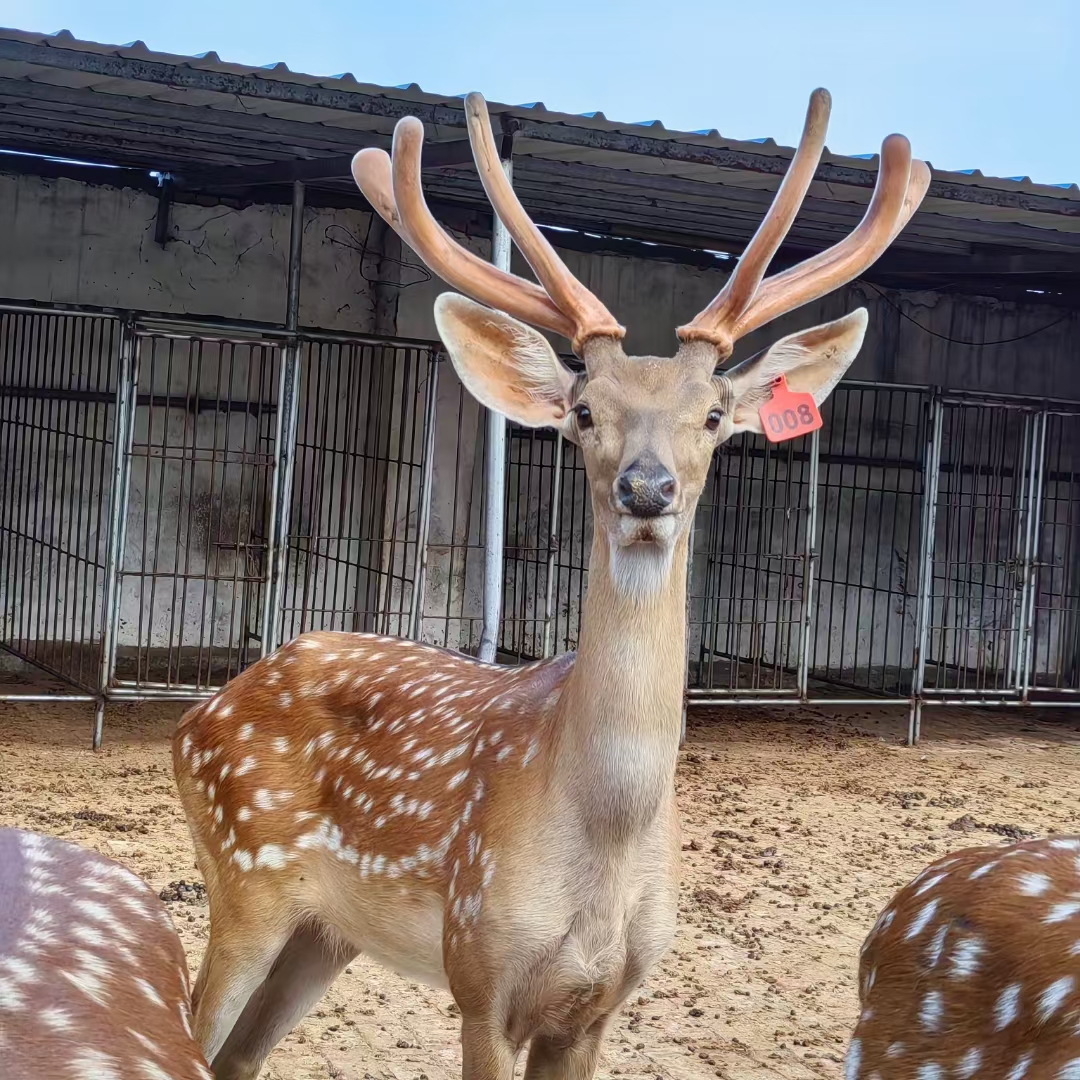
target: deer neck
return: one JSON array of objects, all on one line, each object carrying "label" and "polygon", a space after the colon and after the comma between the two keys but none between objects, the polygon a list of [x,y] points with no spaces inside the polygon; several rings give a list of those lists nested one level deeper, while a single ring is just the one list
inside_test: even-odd
[{"label": "deer neck", "polygon": [[687,534],[677,539],[664,573],[644,588],[630,588],[622,567],[614,567],[607,539],[601,534],[594,538],[577,655],[557,708],[556,782],[564,784],[590,830],[609,836],[628,836],[649,825],[665,803],[673,797],[674,773],[679,744],[684,686],[686,622],[685,609]]}]

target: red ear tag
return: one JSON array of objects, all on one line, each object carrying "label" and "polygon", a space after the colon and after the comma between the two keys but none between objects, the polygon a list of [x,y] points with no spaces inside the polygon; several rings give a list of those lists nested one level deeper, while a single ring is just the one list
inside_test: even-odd
[{"label": "red ear tag", "polygon": [[821,428],[823,421],[813,395],[807,392],[796,392],[789,389],[784,375],[780,375],[773,381],[771,398],[759,408],[759,415],[767,438],[774,444],[803,436]]}]

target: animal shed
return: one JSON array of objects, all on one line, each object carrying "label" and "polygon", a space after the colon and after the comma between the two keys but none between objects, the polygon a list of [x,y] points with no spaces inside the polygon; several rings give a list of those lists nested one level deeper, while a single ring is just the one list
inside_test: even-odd
[{"label": "animal shed", "polygon": [[[469,156],[460,99],[290,72],[76,41],[69,36],[0,31],[0,144],[7,150],[0,171],[0,515],[0,645],[26,666],[6,698],[94,702],[97,742],[106,700],[203,697],[268,649],[310,628],[389,632],[475,652],[484,633],[484,558],[503,561],[498,654],[508,662],[575,648],[592,534],[585,474],[573,446],[551,433],[512,428],[506,436],[501,514],[490,514],[485,413],[458,384],[433,331],[431,303],[441,286],[383,226],[348,179],[348,157],[361,146],[387,146],[395,120],[412,112],[428,124],[423,181],[436,216],[477,253],[490,255],[491,218]],[[758,704],[894,704],[908,708],[914,741],[924,705],[1075,705],[1080,668],[1080,379],[1076,365],[1080,192],[1071,188],[936,171],[926,203],[891,249],[861,280],[751,336],[745,354],[782,333],[867,305],[871,328],[854,372],[826,405],[824,430],[785,445],[738,437],[717,453],[694,527],[688,611],[687,700]],[[574,271],[627,325],[635,351],[669,353],[675,327],[712,298],[756,226],[791,156],[777,145],[552,113],[537,105],[492,110],[520,197]],[[876,161],[828,156],[775,266],[782,268],[836,241],[857,223],[874,181]]]}]

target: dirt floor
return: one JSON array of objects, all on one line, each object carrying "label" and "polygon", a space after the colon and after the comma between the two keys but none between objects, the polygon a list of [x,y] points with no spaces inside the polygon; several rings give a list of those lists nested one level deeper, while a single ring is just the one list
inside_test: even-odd
[{"label": "dirt floor", "polygon": [[[658,1078],[837,1077],[857,1006],[855,983],[858,950],[865,934],[893,891],[936,857],[956,848],[1034,834],[1080,831],[1080,718],[1070,711],[997,715],[950,709],[927,712],[925,743],[913,750],[900,744],[906,715],[893,709],[839,715],[752,712],[737,721],[727,712],[693,717],[677,775],[685,847],[680,927],[673,950],[633,998],[611,1031],[599,1075]],[[165,894],[194,971],[207,940],[207,911],[169,765],[167,740],[180,711],[177,706],[113,706],[108,713],[105,749],[96,756],[88,750],[90,710],[86,705],[0,705],[0,822],[76,839],[127,864]],[[453,1006],[448,996],[402,980],[367,962],[357,961],[273,1055],[264,1075],[278,1080],[445,1079],[459,1076],[460,1054]]]}]

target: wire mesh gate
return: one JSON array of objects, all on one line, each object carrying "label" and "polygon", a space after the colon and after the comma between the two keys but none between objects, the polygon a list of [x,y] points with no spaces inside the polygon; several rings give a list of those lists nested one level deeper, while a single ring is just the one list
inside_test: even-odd
[{"label": "wire mesh gate", "polygon": [[[104,698],[195,697],[207,694],[264,652],[307,629],[376,630],[474,651],[482,622],[485,416],[453,377],[439,379],[441,360],[432,344],[2,304],[0,311],[0,646],[60,680],[70,698],[98,702],[98,735]],[[809,438],[775,447],[758,438],[733,439],[716,457],[695,519],[689,579],[687,683],[689,699],[714,702],[907,704],[915,739],[925,705],[1080,704],[1080,405],[1064,402],[1018,401],[916,387],[844,383],[826,404],[826,427]],[[502,659],[529,659],[576,647],[592,534],[587,482],[577,449],[553,434],[512,428],[508,439]],[[52,687],[3,697],[54,699]]]}]

